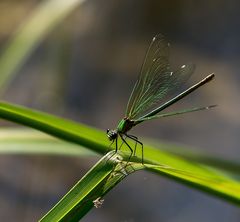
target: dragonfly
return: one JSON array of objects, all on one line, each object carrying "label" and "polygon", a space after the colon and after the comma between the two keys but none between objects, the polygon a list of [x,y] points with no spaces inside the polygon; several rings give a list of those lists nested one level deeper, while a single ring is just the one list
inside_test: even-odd
[{"label": "dragonfly", "polygon": [[[211,81],[214,77],[213,73],[207,76],[200,81],[188,88],[184,91],[165,102],[162,102],[174,91],[185,83],[193,73],[195,69],[195,64],[189,64],[183,65],[175,71],[171,71],[169,59],[170,45],[162,34],[157,34],[152,40],[147,52],[138,78],[131,93],[127,106],[125,117],[118,123],[117,128],[112,130],[107,129],[107,136],[112,142],[110,146],[115,142],[115,152],[119,150],[118,143],[119,136],[123,142],[129,148],[130,154],[128,161],[131,159],[132,155],[135,155],[137,145],[141,146],[142,165],[144,161],[143,143],[135,136],[128,133],[132,128],[141,123],[150,120],[187,113],[197,111],[209,109],[217,105],[213,105],[186,109],[173,112],[161,113],[162,111],[188,95],[200,87]],[[133,149],[127,140],[128,139],[135,141],[135,148]]]}]

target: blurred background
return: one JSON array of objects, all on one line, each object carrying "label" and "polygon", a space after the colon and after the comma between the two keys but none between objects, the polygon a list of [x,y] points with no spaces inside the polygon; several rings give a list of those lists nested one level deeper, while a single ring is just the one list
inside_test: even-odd
[{"label": "blurred background", "polygon": [[[87,124],[103,130],[116,127],[118,120],[123,117],[128,99],[141,67],[146,50],[154,35],[162,32],[171,44],[171,65],[175,68],[190,62],[195,63],[197,68],[187,85],[192,84],[209,74],[214,72],[216,76],[215,80],[200,89],[172,107],[177,110],[182,108],[218,104],[217,108],[207,111],[166,118],[145,123],[131,131],[134,135],[188,146],[194,151],[200,151],[215,156],[238,162],[240,153],[239,145],[240,118],[239,87],[240,82],[239,71],[240,43],[239,16],[240,2],[232,0],[204,1],[177,0],[172,1],[136,0],[129,1],[89,0],[83,2],[74,0],[78,3],[33,46],[25,58],[12,73],[1,93],[1,99],[44,111]],[[91,221],[108,222],[112,221],[127,222],[155,221],[174,222],[203,222],[222,221],[235,222],[240,221],[240,212],[236,206],[182,185],[168,179],[144,172],[137,172],[121,183],[107,195],[101,209],[93,209],[82,221],[86,222]],[[35,221],[48,211],[81,177],[100,157],[80,158],[54,156],[0,155],[0,221]],[[29,22],[39,8],[47,2],[57,1],[15,0],[0,0],[0,57],[4,57],[9,46],[24,25]],[[48,16],[33,27],[36,33],[48,22]],[[21,41],[31,43],[31,38],[35,37],[35,32],[29,32],[28,35],[22,36]],[[10,61],[14,64],[20,59],[17,46]],[[59,9],[48,4],[47,11],[53,14]],[[1,126],[16,126],[10,122],[0,121]],[[63,1],[58,1],[61,6]]]}]

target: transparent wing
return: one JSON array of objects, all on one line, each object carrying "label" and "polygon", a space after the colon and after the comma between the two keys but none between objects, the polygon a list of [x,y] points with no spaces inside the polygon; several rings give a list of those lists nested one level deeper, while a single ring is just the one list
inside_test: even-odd
[{"label": "transparent wing", "polygon": [[179,86],[191,76],[195,69],[195,66],[192,64],[184,65],[178,70],[174,72],[170,71],[169,56],[169,44],[162,35],[158,35],[153,38],[146,55],[144,62],[138,79],[134,87],[127,106],[126,116],[133,120],[135,120],[141,117],[162,99],[171,91]]}]

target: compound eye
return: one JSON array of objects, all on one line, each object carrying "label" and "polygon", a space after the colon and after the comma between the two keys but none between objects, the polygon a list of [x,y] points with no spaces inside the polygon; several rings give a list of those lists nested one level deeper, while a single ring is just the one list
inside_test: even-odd
[{"label": "compound eye", "polygon": [[110,130],[108,129],[106,131],[108,134]]}]

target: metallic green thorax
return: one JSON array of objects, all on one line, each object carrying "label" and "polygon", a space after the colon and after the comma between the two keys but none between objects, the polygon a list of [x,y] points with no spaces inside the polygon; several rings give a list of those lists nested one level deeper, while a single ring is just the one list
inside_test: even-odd
[{"label": "metallic green thorax", "polygon": [[125,117],[125,118],[122,119],[119,123],[117,127],[118,134],[119,133],[123,133],[123,134],[130,130],[134,125],[134,121],[132,121]]}]

